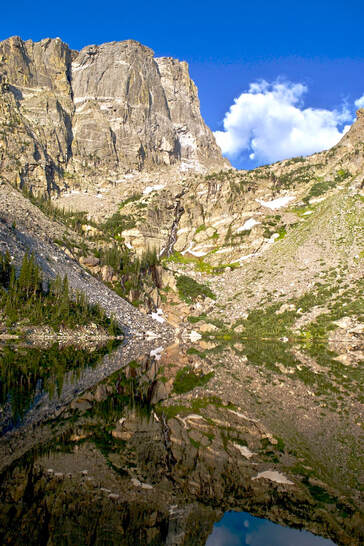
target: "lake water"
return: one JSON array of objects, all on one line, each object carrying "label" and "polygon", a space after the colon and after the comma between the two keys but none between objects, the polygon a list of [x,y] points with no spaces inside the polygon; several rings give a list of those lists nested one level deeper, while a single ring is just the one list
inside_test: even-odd
[{"label": "lake water", "polygon": [[169,545],[232,546],[314,546],[340,544],[310,532],[336,537],[344,536],[339,525],[355,516],[347,502],[328,493],[321,482],[311,480],[309,475],[291,485],[280,483],[283,474],[278,473],[278,482],[258,478],[261,469],[280,469],[279,464],[306,468],[290,449],[264,441],[258,451],[264,463],[252,461],[247,445],[256,438],[258,429],[253,422],[242,420],[239,412],[224,404],[215,396],[190,400],[190,407],[173,405],[166,409],[161,403],[169,397],[166,367],[150,357],[151,346],[145,356],[139,356],[140,345],[131,343],[125,346],[63,347],[52,345],[46,348],[6,345],[0,349],[0,543],[18,545],[61,544]]},{"label": "lake water", "polygon": [[211,535],[207,538],[206,546],[335,546],[331,540],[316,536],[311,533],[277,525],[267,520],[255,517],[245,512],[227,512],[219,522],[215,524]]}]

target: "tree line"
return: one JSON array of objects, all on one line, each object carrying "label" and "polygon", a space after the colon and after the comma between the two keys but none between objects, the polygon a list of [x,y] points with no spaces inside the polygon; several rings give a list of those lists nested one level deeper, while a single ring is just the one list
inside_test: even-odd
[{"label": "tree line", "polygon": [[8,252],[4,255],[0,255],[0,310],[5,316],[6,326],[12,326],[22,320],[27,319],[30,324],[35,325],[47,324],[56,330],[63,328],[75,329],[76,327],[86,325],[92,322],[107,329],[111,335],[117,335],[121,332],[115,321],[106,317],[104,310],[100,306],[89,304],[84,293],[71,293],[67,276],[62,277],[58,276],[53,280],[45,281],[33,255],[24,254],[19,273],[12,263]]}]

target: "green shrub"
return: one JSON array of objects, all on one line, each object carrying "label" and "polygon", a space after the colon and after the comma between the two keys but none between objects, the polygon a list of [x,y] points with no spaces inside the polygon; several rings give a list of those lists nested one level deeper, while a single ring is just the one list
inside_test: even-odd
[{"label": "green shrub", "polygon": [[179,295],[181,299],[188,303],[192,303],[196,301],[200,296],[204,297],[208,297],[212,299],[216,299],[216,297],[208,285],[199,283],[190,277],[181,274],[178,278],[176,283]]},{"label": "green shrub", "polygon": [[187,366],[178,371],[174,380],[173,389],[175,393],[180,394],[186,393],[192,390],[196,387],[206,385],[210,379],[214,376],[214,371],[207,374],[197,373],[194,372],[191,367]]},{"label": "green shrub", "polygon": [[99,227],[105,232],[114,238],[121,235],[124,230],[128,230],[133,228],[136,226],[136,222],[134,218],[130,215],[123,215],[118,212],[116,212]]},{"label": "green shrub", "polygon": [[119,208],[120,210],[128,204],[139,200],[142,198],[142,194],[140,193],[135,193],[120,203]]}]

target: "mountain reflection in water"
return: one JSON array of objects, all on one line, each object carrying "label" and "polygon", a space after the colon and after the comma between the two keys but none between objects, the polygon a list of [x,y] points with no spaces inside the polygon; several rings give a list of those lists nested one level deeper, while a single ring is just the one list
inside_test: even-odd
[{"label": "mountain reflection in water", "polygon": [[85,348],[73,345],[61,346],[57,342],[45,347],[28,346],[24,344],[6,344],[0,346],[0,408],[6,408],[5,412],[1,410],[0,423],[0,433],[2,434],[13,427],[21,424],[29,410],[38,407],[46,396],[48,405],[53,400],[56,407],[67,385],[82,385],[82,372],[89,368],[93,369],[101,363],[103,357],[117,347],[121,343],[112,339],[105,343],[97,343]]},{"label": "mountain reflection in water", "polygon": [[331,540],[316,536],[311,533],[277,525],[267,520],[255,517],[245,512],[227,512],[219,522],[215,524],[212,533],[207,539],[206,546],[331,546],[335,545]]},{"label": "mountain reflection in water", "polygon": [[[120,346],[110,353],[112,346],[98,347],[88,351],[78,348],[49,347],[45,350],[9,347],[0,354],[1,389],[0,416],[3,431],[0,435],[0,543],[29,546],[44,544],[120,545],[217,546],[315,546],[335,544],[308,532],[296,530],[303,528],[330,538],[342,546],[360,545],[360,513],[351,499],[338,494],[315,474],[319,468],[314,459],[304,459],[280,438],[271,436],[261,421],[244,413],[242,408],[224,400],[204,386],[211,373],[195,373],[188,358],[177,349],[173,354],[166,349],[160,361],[149,356],[156,347],[144,345],[142,357],[140,341]],[[250,516],[251,512],[265,519]],[[238,509],[246,512],[226,512]]]}]

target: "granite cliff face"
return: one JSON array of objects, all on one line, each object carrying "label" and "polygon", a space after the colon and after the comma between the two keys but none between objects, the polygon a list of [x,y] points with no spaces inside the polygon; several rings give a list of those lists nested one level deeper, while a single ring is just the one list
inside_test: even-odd
[{"label": "granite cliff face", "polygon": [[37,43],[13,37],[0,43],[0,122],[1,126],[0,147],[0,172],[8,181],[30,186],[35,192],[54,191],[68,187],[86,186],[88,182],[104,180],[115,182],[126,173],[152,170],[156,167],[173,166],[177,174],[190,170],[199,172],[224,167],[229,163],[224,160],[212,134],[201,118],[197,89],[189,76],[187,63],[168,58],[155,59],[152,50],[132,40],[107,43],[100,46],[87,46],[80,52],[73,51],[59,39],[45,39]]}]

